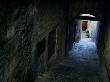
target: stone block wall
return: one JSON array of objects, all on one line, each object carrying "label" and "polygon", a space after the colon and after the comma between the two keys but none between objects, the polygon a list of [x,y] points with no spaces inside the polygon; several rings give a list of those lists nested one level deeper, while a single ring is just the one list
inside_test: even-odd
[{"label": "stone block wall", "polygon": [[[0,8],[2,13],[0,13],[0,59],[0,82],[34,82],[34,81],[37,77],[37,75],[42,73],[46,71],[52,64],[53,66],[56,61],[56,59],[61,59],[65,54],[65,37],[66,39],[65,32],[65,28],[64,11],[64,6],[62,2],[61,1],[58,5],[57,3],[59,2],[46,2],[42,0],[34,0],[36,1],[31,0],[27,0],[26,2],[23,0],[16,1],[12,0],[4,0],[4,1],[0,3],[2,5]],[[52,33],[54,29],[55,31],[55,32],[51,38],[55,40],[51,41],[54,43],[55,43],[53,50],[53,55],[52,53],[48,60],[49,45],[49,35],[51,31]],[[52,43],[50,44],[53,45]]]}]

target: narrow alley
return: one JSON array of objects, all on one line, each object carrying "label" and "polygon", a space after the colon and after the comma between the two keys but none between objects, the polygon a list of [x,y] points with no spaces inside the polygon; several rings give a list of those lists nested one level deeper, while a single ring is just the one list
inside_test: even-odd
[{"label": "narrow alley", "polygon": [[110,1],[108,0],[0,0],[0,82],[110,82]]},{"label": "narrow alley", "polygon": [[[79,42],[78,43],[74,43],[73,46],[72,50],[69,51],[69,56],[64,59],[61,63],[54,66],[47,72],[45,73],[41,76],[40,75],[37,82],[110,82],[108,80],[107,73],[106,76],[103,76],[103,73],[106,69],[104,65],[104,64],[101,63],[101,60],[98,55],[97,52],[96,44],[93,42],[88,38],[84,39],[83,39]],[[105,80],[106,78],[106,81]]]}]

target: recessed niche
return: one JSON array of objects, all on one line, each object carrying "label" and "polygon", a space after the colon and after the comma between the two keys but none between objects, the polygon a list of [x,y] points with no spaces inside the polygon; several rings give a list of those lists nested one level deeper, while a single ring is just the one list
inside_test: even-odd
[{"label": "recessed niche", "polygon": [[41,40],[37,45],[37,53],[39,57],[45,50],[46,45],[46,41],[45,38]]},{"label": "recessed niche", "polygon": [[48,59],[52,58],[51,57],[55,52],[56,39],[56,29],[54,30],[49,33],[48,40]]}]

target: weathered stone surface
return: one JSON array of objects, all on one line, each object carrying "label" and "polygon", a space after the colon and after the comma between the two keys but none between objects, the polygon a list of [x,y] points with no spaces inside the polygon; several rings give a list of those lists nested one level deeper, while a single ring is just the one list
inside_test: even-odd
[{"label": "weathered stone surface", "polygon": [[[16,1],[11,1],[5,2],[6,0],[0,5],[2,5],[1,8],[0,22],[0,66],[0,82],[34,82],[34,80],[37,76],[37,74],[39,74],[47,70],[47,66],[48,68],[55,60],[58,56],[59,59],[62,58],[65,52],[65,38],[64,34],[65,34],[64,15],[64,7],[63,3],[59,4],[56,3],[56,4],[52,2],[52,4],[48,4],[48,2],[47,1],[45,5],[44,2],[46,1],[39,1],[27,0],[25,4],[25,2],[24,0]],[[55,29],[56,29],[56,39],[55,52],[52,56],[50,60],[47,59],[48,57],[48,33]],[[37,45],[44,37],[46,41],[46,50],[42,53],[40,57],[38,57],[37,52]]]}]

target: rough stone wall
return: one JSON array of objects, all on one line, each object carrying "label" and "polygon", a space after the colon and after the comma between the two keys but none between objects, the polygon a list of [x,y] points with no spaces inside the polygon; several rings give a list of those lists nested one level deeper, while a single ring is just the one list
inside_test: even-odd
[{"label": "rough stone wall", "polygon": [[[26,2],[23,0],[16,1],[12,0],[4,0],[4,1],[0,3],[1,4],[0,9],[0,19],[0,82],[34,82],[35,78],[36,80],[37,75],[45,71],[55,62],[56,62],[55,59],[59,58],[59,59],[63,57],[65,53],[65,34],[64,7],[62,0],[58,5],[56,1],[55,2],[51,1],[51,3],[47,1],[47,2],[41,0],[37,1],[37,0],[35,2],[32,0],[27,0]],[[53,30],[56,29],[56,40],[55,51],[51,58],[48,60],[48,36],[51,31]],[[38,44],[44,37],[46,41],[46,44],[44,52],[39,56],[37,55],[38,50],[37,46]]]},{"label": "rough stone wall", "polygon": [[34,80],[34,75],[32,71],[33,71],[32,66],[33,65],[32,58],[32,41],[33,25],[34,7],[32,3],[28,0],[24,5],[22,0],[17,2],[13,1],[12,2],[8,1],[1,2],[1,4],[4,4],[1,6],[0,25],[0,40],[1,38],[0,45],[0,81],[3,82],[29,82]]}]

